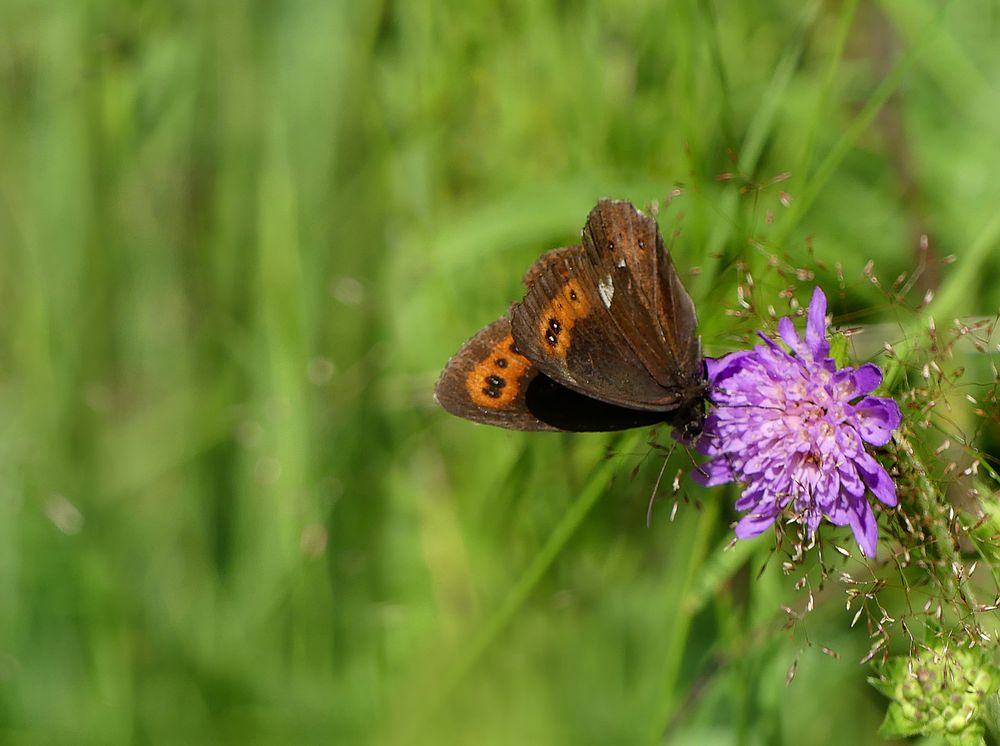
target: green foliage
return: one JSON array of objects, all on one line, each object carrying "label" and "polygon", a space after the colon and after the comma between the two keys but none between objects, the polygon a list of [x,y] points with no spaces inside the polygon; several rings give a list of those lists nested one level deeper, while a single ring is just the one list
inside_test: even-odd
[{"label": "green foliage", "polygon": [[[851,338],[855,356],[870,358],[932,315],[944,327],[955,314],[991,315],[999,305],[996,200],[1000,5],[994,0],[853,2],[408,2],[85,0],[67,3],[0,2],[0,567],[0,743],[230,743],[802,743],[873,743],[887,703],[865,685],[866,629],[852,626],[832,579],[808,588],[817,609],[789,633],[783,609],[806,606],[767,536],[729,551],[732,493],[669,486],[689,456],[674,452],[646,529],[646,508],[663,459],[642,434],[566,436],[511,434],[448,418],[430,400],[436,374],[462,341],[519,297],[519,276],[543,250],[575,240],[587,211],[602,195],[660,204],[660,223],[696,304],[707,354],[730,352],[766,319],[795,310],[818,282],[828,291],[835,324],[890,328],[864,352],[864,334]],[[997,429],[956,396],[950,417],[996,453]],[[988,356],[957,348],[954,363],[988,381]],[[903,311],[931,287],[940,291],[921,317]]]}]

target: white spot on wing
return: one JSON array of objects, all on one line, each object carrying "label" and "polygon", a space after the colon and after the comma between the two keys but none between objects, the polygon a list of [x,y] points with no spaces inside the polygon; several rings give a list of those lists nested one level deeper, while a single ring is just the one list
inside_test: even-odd
[{"label": "white spot on wing", "polygon": [[599,286],[598,288],[600,296],[606,308],[610,308],[614,294],[614,287],[612,279],[610,275],[608,275],[599,281]]}]

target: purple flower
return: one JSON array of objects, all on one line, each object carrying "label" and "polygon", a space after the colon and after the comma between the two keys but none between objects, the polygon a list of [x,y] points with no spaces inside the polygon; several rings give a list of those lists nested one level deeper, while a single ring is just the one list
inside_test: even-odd
[{"label": "purple flower", "polygon": [[711,457],[693,476],[706,487],[735,481],[745,486],[736,509],[747,512],[734,529],[739,539],[755,536],[767,529],[784,510],[801,523],[811,538],[824,516],[834,525],[849,525],[864,556],[875,556],[878,526],[866,496],[866,487],[886,506],[896,505],[896,487],[888,472],[867,452],[865,445],[884,446],[903,417],[893,399],[867,395],[880,385],[883,372],[873,363],[837,370],[826,337],[826,297],[817,287],[810,303],[804,341],[799,337],[790,318],[781,318],[777,331],[791,353],[760,332],[765,345],[706,361],[712,406],[697,451]]}]

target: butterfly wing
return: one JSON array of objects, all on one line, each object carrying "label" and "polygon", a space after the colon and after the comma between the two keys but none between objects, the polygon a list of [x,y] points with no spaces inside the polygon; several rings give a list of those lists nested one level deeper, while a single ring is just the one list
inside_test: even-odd
[{"label": "butterfly wing", "polygon": [[545,375],[583,394],[625,407],[669,411],[700,397],[705,386],[694,305],[680,281],[654,221],[626,202],[602,200],[591,212],[583,230],[583,247],[571,247],[544,255],[525,277],[529,289],[523,301],[511,309],[511,324],[516,342]]},{"label": "butterfly wing", "polygon": [[436,385],[435,398],[450,413],[471,420],[519,430],[553,430],[528,412],[525,402],[527,388],[540,371],[516,348],[511,332],[509,320],[505,317],[489,325],[467,341],[447,365]]},{"label": "butterfly wing", "polygon": [[444,409],[453,414],[473,421],[516,430],[535,431],[612,431],[652,424],[663,419],[662,413],[624,408],[596,400],[569,389],[546,376],[523,355],[514,343],[509,320],[504,317],[486,327],[469,340],[449,362],[437,383],[435,397]]},{"label": "butterfly wing", "polygon": [[544,265],[530,270],[531,283],[524,300],[511,308],[511,328],[519,349],[548,377],[584,395],[627,408],[663,411],[671,409],[672,395],[656,381],[613,317],[611,309],[615,288],[597,276],[583,248],[567,251],[555,258],[543,257]]},{"label": "butterfly wing", "polygon": [[583,231],[583,245],[588,258],[606,284],[613,285],[617,291],[608,308],[618,327],[655,380],[667,389],[687,389],[700,386],[704,377],[694,304],[680,280],[654,219],[643,214],[627,201],[601,200],[590,213]]},{"label": "butterfly wing", "polygon": [[571,246],[559,248],[548,251],[536,260],[525,274],[522,281],[525,287],[529,289],[540,275],[566,258],[572,256],[584,253],[584,249],[580,244]]}]

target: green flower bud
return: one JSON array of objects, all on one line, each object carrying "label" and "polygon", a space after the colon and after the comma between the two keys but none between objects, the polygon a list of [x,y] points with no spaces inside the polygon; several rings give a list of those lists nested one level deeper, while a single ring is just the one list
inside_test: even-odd
[{"label": "green flower bud", "polygon": [[881,677],[876,683],[880,690],[893,698],[880,732],[883,737],[942,734],[961,739],[963,743],[972,737],[982,734],[984,728],[981,718],[984,701],[1000,684],[1000,673],[980,648],[970,650],[924,650],[909,659],[895,659],[883,668]]}]

